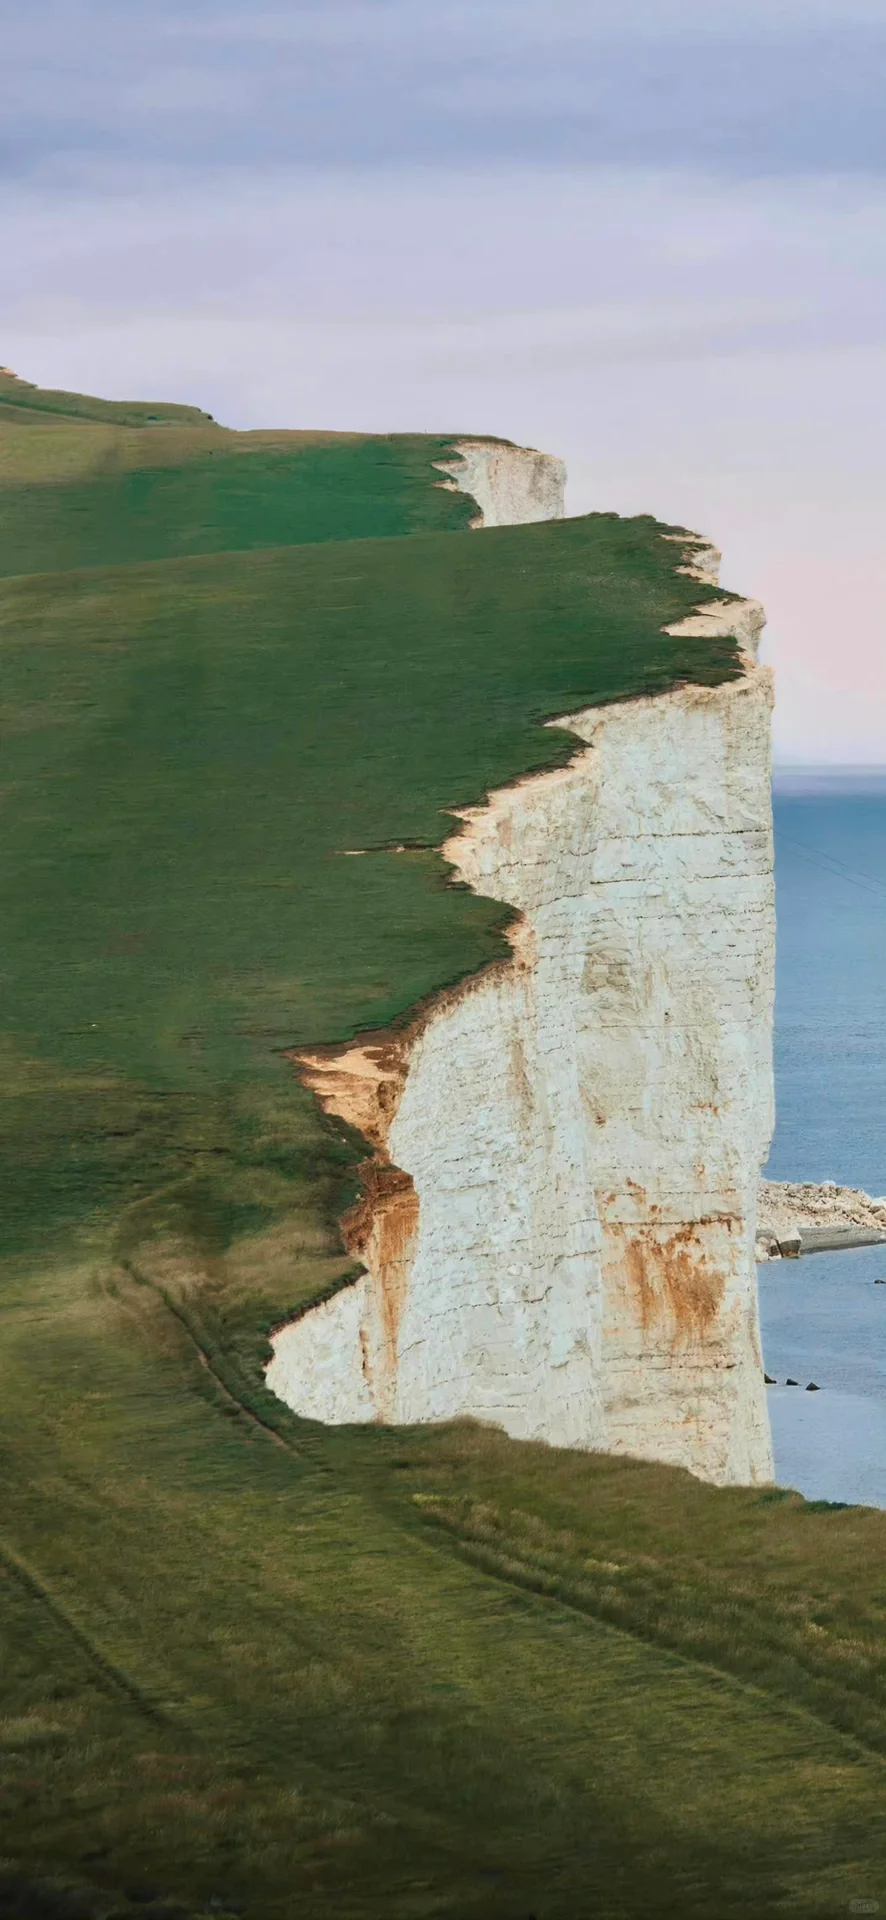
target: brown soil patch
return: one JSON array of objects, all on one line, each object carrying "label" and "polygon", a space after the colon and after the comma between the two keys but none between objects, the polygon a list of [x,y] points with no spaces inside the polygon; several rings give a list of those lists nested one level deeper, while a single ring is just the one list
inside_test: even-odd
[{"label": "brown soil patch", "polygon": [[302,1083],[316,1095],[324,1111],[354,1127],[377,1150],[385,1151],[388,1133],[402,1094],[408,1067],[409,1042],[406,1036],[381,1033],[344,1047],[332,1047],[311,1052],[290,1053],[287,1057],[291,1060]]}]

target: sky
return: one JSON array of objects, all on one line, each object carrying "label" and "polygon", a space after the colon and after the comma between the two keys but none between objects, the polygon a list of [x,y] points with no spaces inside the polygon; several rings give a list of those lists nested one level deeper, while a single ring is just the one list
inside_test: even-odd
[{"label": "sky", "polygon": [[763,653],[777,666],[776,753],[781,764],[886,764],[886,0],[472,0],[325,0],[276,8],[230,0],[35,0],[4,19],[0,103],[0,360],[28,379],[110,395],[192,401],[230,424],[492,432],[564,455],[570,468],[568,511],[648,512],[711,534],[724,552],[724,584],[763,599],[770,617]]}]

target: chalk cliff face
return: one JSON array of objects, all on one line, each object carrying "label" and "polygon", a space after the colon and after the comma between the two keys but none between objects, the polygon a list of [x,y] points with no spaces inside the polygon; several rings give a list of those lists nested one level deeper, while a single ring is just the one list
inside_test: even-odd
[{"label": "chalk cliff face", "polygon": [[538,522],[562,517],[564,513],[566,470],[563,461],[532,449],[477,439],[456,442],[458,461],[438,463],[438,470],[452,477],[441,483],[472,496],[479,511],[472,524],[476,527],[494,527]]},{"label": "chalk cliff face", "polygon": [[[763,616],[753,603],[725,603],[692,619],[742,636],[747,666],[742,679],[710,690],[690,687],[564,717],[581,744],[570,764],[491,795],[443,849],[458,879],[518,909],[510,958],[442,996],[405,1032],[301,1058],[300,1070],[327,1109],[358,1125],[373,1148],[360,1201],[343,1224],[347,1244],[366,1267],[365,1276],[275,1335],[267,1384],[298,1412],[323,1421],[426,1421],[466,1414],[498,1423],[514,1436],[633,1454],[681,1465],[717,1483],[765,1481],[773,1476],[758,1328],[754,1255],[756,1185],[772,1127],[771,1042],[774,924],[769,776],[770,677],[751,657]],[[710,578],[711,550],[686,553],[687,564]]]}]

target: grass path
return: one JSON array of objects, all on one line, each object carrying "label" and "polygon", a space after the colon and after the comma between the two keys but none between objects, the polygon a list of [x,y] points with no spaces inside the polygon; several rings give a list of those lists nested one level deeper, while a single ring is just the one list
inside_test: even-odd
[{"label": "grass path", "polygon": [[[57,1328],[37,1392],[31,1315],[5,1324],[0,1451],[5,1465],[9,1540],[66,1610],[73,1593],[86,1637],[163,1716],[152,1722],[108,1687],[55,1617],[45,1625],[42,1657],[21,1671],[0,1730],[0,1760],[16,1860],[33,1855],[110,1888],[154,1886],[197,1907],[220,1893],[256,1916],[308,1912],[478,1915],[625,1913],[745,1912],[827,1913],[879,1885],[886,1837],[882,1762],[792,1696],[792,1676],[748,1684],[744,1631],[717,1661],[700,1659],[693,1643],[712,1540],[733,1570],[743,1562],[743,1525],[758,1529],[765,1587],[767,1553],[791,1565],[794,1594],[819,1581],[844,1515],[809,1514],[796,1502],[794,1542],[784,1540],[777,1504],[758,1494],[720,1496],[679,1474],[626,1463],[523,1447],[471,1426],[398,1434],[299,1430],[300,1453],[275,1447],[203,1367],[191,1336],[152,1290],[118,1273],[57,1273],[52,1303]],[[614,1533],[626,1558],[638,1515],[673,1584],[670,1634],[683,1632],[684,1650],[662,1646],[648,1618],[615,1630],[564,1595],[526,1590],[525,1541],[533,1520],[536,1558],[562,1539],[564,1507],[571,1507],[571,1558],[599,1564]],[[524,1564],[472,1565],[436,1515],[467,1489],[488,1511],[494,1491],[515,1501]],[[9,1634],[9,1589],[0,1581],[7,1674],[14,1673],[43,1604],[14,1582],[20,1635]],[[831,1586],[834,1646],[849,1649],[857,1626],[840,1593],[839,1561]],[[693,1542],[697,1582],[667,1555],[669,1530]],[[10,1386],[31,1375],[31,1419],[21,1428]],[[870,1606],[880,1583],[872,1561],[866,1577]]]}]

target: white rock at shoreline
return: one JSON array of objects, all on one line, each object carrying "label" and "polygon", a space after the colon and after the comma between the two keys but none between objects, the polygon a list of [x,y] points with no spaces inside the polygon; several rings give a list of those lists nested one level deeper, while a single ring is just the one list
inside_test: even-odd
[{"label": "white rock at shoreline", "polygon": [[886,1241],[886,1199],[871,1197],[862,1190],[841,1186],[832,1181],[814,1184],[760,1181],[758,1196],[757,1231],[757,1260],[761,1261],[781,1257],[796,1236],[815,1235],[828,1231],[838,1235],[862,1232],[881,1235]]}]

